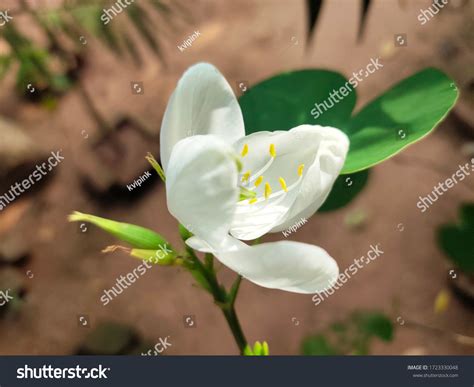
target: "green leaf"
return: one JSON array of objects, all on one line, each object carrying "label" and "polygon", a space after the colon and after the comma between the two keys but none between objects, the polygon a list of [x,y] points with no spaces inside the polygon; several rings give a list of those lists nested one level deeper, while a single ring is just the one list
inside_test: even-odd
[{"label": "green leaf", "polygon": [[381,313],[377,312],[358,312],[353,315],[353,318],[359,330],[362,334],[368,338],[375,336],[385,341],[391,341],[393,338],[393,332],[394,330],[392,322],[388,317]]},{"label": "green leaf", "polygon": [[474,203],[470,203],[468,204],[463,204],[461,207],[460,213],[461,221],[461,226],[466,229],[474,229]]},{"label": "green leaf", "polygon": [[233,305],[235,302],[240,286],[242,280],[242,276],[240,275],[238,275],[231,288],[228,295],[228,300],[231,305]]},{"label": "green leaf", "polygon": [[457,267],[466,273],[474,273],[474,204],[466,204],[461,207],[460,214],[461,222],[458,224],[443,225],[438,229],[437,238],[439,246]]},{"label": "green leaf", "polygon": [[101,30],[104,25],[100,18],[102,10],[100,9],[100,5],[94,4],[77,7],[73,7],[70,9],[70,13],[79,26],[84,29],[97,36],[100,35]]},{"label": "green leaf", "polygon": [[129,244],[137,249],[155,250],[166,247],[171,248],[167,241],[160,235],[151,230],[138,226],[130,224],[118,222],[88,214],[84,214],[76,211],[68,217],[70,222],[88,222],[95,225],[119,239]]},{"label": "green leaf", "polygon": [[353,200],[363,189],[367,183],[369,176],[369,170],[363,171],[347,175],[341,175],[337,178],[333,187],[328,197],[318,212],[327,212],[339,209],[345,206]]},{"label": "green leaf", "polygon": [[181,224],[179,224],[179,232],[182,239],[185,243],[185,241],[193,236],[193,233],[189,231],[186,227]]},{"label": "green leaf", "polygon": [[9,69],[12,63],[13,59],[14,58],[10,55],[0,55],[0,79],[1,79],[5,76]]},{"label": "green leaf", "polygon": [[72,85],[72,84],[71,80],[65,75],[60,74],[56,75],[51,76],[51,86],[56,90],[61,91],[65,91],[69,89]]},{"label": "green leaf", "polygon": [[341,74],[324,70],[302,70],[280,74],[263,81],[250,88],[239,100],[243,113],[247,134],[262,131],[287,130],[302,124],[316,124],[335,127],[344,131],[350,139],[350,150],[341,174],[349,174],[367,169],[393,156],[406,147],[418,141],[431,132],[441,121],[455,104],[458,93],[453,81],[438,69],[428,68],[402,81],[367,105],[351,119],[351,114],[356,102],[355,89],[343,99],[315,119],[311,113],[316,103],[321,104],[325,101],[329,102],[330,93],[349,83]]},{"label": "green leaf", "polygon": [[457,88],[453,87],[453,81],[441,71],[433,68],[428,68],[402,81],[366,106],[351,120],[347,133],[350,139],[350,150],[343,169],[342,173],[346,174],[366,169],[381,162],[398,153],[406,147],[418,141],[430,133],[442,120],[454,105],[458,97]]},{"label": "green leaf", "polygon": [[336,355],[340,354],[337,349],[333,347],[323,335],[315,335],[304,340],[302,344],[302,355]]},{"label": "green leaf", "polygon": [[309,69],[283,73],[263,81],[253,86],[244,94],[240,97],[239,101],[243,114],[247,134],[263,131],[288,130],[301,124],[316,124],[336,127],[341,129],[347,126],[352,111],[356,101],[356,95],[354,91],[329,110],[315,119],[311,112],[316,102],[320,103],[327,99],[330,92],[345,85],[347,81],[341,74],[332,71]]},{"label": "green leaf", "polygon": [[373,338],[377,337],[385,341],[390,341],[393,339],[394,327],[389,317],[380,312],[366,311],[356,311],[351,314],[344,320],[333,323],[322,332],[305,339],[302,344],[302,353],[305,355],[343,355],[347,354],[362,355],[370,353],[370,344]]},{"label": "green leaf", "polygon": [[333,323],[330,327],[331,330],[338,333],[343,333],[347,331],[347,326],[344,324],[340,322],[335,322],[337,323]]}]

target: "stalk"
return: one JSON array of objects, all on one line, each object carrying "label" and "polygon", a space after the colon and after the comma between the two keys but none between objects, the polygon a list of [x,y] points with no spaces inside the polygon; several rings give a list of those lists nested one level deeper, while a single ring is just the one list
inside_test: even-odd
[{"label": "stalk", "polygon": [[186,250],[193,265],[193,269],[199,271],[206,282],[205,290],[206,290],[213,296],[215,304],[220,308],[225,318],[232,333],[232,334],[242,356],[247,345],[247,341],[239,321],[235,308],[235,303],[242,278],[240,274],[228,294],[222,286],[219,285],[213,266],[203,264],[196,255],[193,249],[187,247]]}]

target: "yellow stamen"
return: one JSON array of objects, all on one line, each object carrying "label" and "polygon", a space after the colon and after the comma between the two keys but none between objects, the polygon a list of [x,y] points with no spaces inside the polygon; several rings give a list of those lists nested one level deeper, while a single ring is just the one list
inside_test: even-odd
[{"label": "yellow stamen", "polygon": [[274,144],[270,144],[269,151],[270,155],[274,158],[276,157],[276,153],[275,146]]},{"label": "yellow stamen", "polygon": [[287,186],[285,181],[281,176],[279,179],[280,184],[282,188],[285,192],[288,192]]},{"label": "yellow stamen", "polygon": [[271,195],[272,191],[270,184],[267,181],[265,184],[265,194],[264,192],[265,199],[269,199],[267,198]]},{"label": "yellow stamen", "polygon": [[258,199],[256,198],[251,199],[249,200],[249,204],[255,204],[253,203],[257,202]]},{"label": "yellow stamen", "polygon": [[250,177],[251,171],[247,171],[242,177],[242,182],[244,182],[248,181]]},{"label": "yellow stamen", "polygon": [[255,182],[254,184],[256,188],[257,187],[262,183],[264,177],[263,176],[259,176]]},{"label": "yellow stamen", "polygon": [[304,167],[304,164],[300,164],[298,167],[298,176],[302,176]]},{"label": "yellow stamen", "polygon": [[249,149],[248,144],[244,144],[243,148],[241,152],[241,157],[243,157],[247,155]]}]

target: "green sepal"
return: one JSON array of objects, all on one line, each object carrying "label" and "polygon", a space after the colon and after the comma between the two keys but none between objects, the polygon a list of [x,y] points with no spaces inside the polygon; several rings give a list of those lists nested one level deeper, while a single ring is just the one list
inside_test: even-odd
[{"label": "green sepal", "polygon": [[74,222],[88,222],[93,224],[117,238],[129,244],[133,247],[137,249],[155,250],[160,249],[167,248],[171,249],[171,245],[160,235],[153,231],[142,227],[126,223],[123,223],[88,214],[84,214],[76,211],[68,217],[69,221]]},{"label": "green sepal", "polygon": [[172,265],[176,263],[176,253],[173,251],[170,252],[165,249],[152,250],[140,249],[132,249],[129,254],[134,257],[145,261],[151,263],[165,266]]},{"label": "green sepal", "polygon": [[179,232],[181,237],[183,241],[185,241],[193,236],[193,233],[186,228],[186,227],[181,224],[179,224]]}]

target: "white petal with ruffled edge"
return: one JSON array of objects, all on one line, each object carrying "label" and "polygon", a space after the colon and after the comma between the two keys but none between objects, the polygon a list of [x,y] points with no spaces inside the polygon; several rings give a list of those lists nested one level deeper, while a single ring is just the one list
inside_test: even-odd
[{"label": "white petal with ruffled edge", "polygon": [[[243,168],[243,173],[250,171],[250,177],[248,181],[248,188],[253,189],[260,199],[256,203],[250,204],[249,200],[240,202],[237,207],[236,215],[232,224],[231,233],[234,237],[243,240],[249,240],[257,238],[272,230],[279,229],[281,224],[301,213],[307,208],[319,208],[326,198],[343,165],[348,147],[348,140],[346,135],[336,128],[307,125],[302,125],[287,131],[265,132],[258,132],[245,137],[237,141],[234,145],[236,152],[248,146],[248,153],[242,158]],[[273,193],[268,199],[264,199],[265,183],[270,185]],[[256,188],[255,182],[259,175],[263,176],[263,182]],[[284,191],[280,184],[280,178],[284,178],[288,191]],[[272,160],[269,149],[273,143],[276,155]],[[300,165],[304,165],[303,175],[299,176],[298,172]]]},{"label": "white petal with ruffled edge", "polygon": [[170,213],[183,225],[194,234],[214,246],[219,246],[228,236],[228,232],[235,212],[235,208],[239,195],[239,190],[237,183],[238,174],[235,155],[231,147],[215,136],[207,135],[205,136],[194,136],[182,140],[175,145],[169,161],[166,183],[167,202]]},{"label": "white petal with ruffled edge", "polygon": [[249,246],[244,243],[233,239],[233,251],[219,251],[214,254],[226,266],[242,275],[243,277],[256,284],[263,287],[278,289],[291,292],[308,294],[320,292],[330,287],[337,281],[339,270],[336,261],[323,249],[313,245],[291,241],[282,241],[262,244],[254,246]]},{"label": "white petal with ruffled edge", "polygon": [[297,196],[290,209],[281,223],[273,228],[270,232],[277,232],[282,231],[290,227],[303,218],[309,218],[323,205],[343,167],[349,147],[349,139],[343,132],[336,128],[304,125],[294,129],[299,131],[302,137],[311,137],[315,135],[319,137],[319,146],[313,162],[306,170]]},{"label": "white petal with ruffled edge", "polygon": [[184,73],[170,99],[163,118],[160,135],[160,155],[163,168],[167,173],[169,157],[175,144],[182,139],[193,135],[212,134],[231,144],[245,135],[244,123],[240,107],[232,89],[220,72],[213,65],[206,63],[198,63],[190,68]]}]

